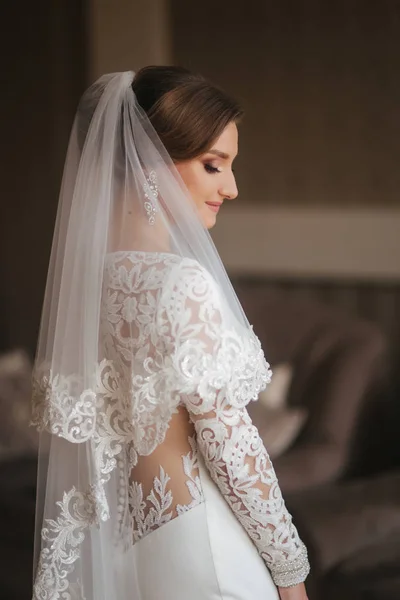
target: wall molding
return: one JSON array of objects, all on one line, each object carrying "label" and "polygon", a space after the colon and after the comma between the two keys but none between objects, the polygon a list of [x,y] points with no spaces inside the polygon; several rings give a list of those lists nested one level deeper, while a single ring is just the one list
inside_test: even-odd
[{"label": "wall molding", "polygon": [[221,210],[217,224],[211,233],[226,268],[233,275],[247,274],[307,278],[395,281],[400,280],[400,210],[392,209],[373,210],[359,209],[321,209],[311,208],[283,209],[268,207],[230,205],[226,203]]}]

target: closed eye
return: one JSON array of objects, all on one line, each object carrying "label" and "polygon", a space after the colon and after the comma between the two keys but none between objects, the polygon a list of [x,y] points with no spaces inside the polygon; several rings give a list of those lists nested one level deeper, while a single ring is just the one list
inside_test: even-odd
[{"label": "closed eye", "polygon": [[213,174],[218,173],[221,171],[216,167],[215,167],[210,164],[206,163],[204,166],[204,167],[207,172]]}]

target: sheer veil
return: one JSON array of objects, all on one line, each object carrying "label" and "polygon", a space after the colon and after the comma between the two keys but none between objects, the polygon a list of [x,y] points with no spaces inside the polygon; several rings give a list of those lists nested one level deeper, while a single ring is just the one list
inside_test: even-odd
[{"label": "sheer veil", "polygon": [[[162,406],[162,397],[151,405],[144,416],[141,399],[151,380],[138,374],[125,372],[108,349],[102,314],[107,257],[115,253],[128,253],[138,262],[149,254],[164,253],[201,266],[218,286],[231,327],[241,336],[247,337],[261,363],[262,352],[233,289],[210,236],[199,220],[195,206],[175,167],[144,112],[137,103],[132,87],[133,72],[104,75],[89,88],[81,99],[72,130],[61,189],[45,295],[34,372],[33,422],[41,433],[38,479],[33,596],[35,600],[132,600],[141,597],[136,585],[135,564],[131,554],[132,542],[126,489],[130,471],[140,453],[150,453],[163,438],[172,407]],[[163,427],[155,427],[155,414],[162,415]],[[194,368],[189,353],[185,358],[187,369]],[[129,392],[132,380],[139,391],[134,395]],[[251,397],[257,397],[259,387],[248,392]],[[122,283],[127,274],[122,268],[119,273]]]}]

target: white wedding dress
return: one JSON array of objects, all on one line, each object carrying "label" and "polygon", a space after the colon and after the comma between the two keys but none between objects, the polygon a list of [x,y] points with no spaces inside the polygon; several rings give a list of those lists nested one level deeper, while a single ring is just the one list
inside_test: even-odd
[{"label": "white wedding dress", "polygon": [[116,364],[128,386],[130,396],[136,399],[133,405],[136,441],[129,484],[129,507],[134,544],[120,558],[120,575],[123,579],[126,566],[136,569],[137,590],[132,590],[132,600],[278,600],[277,586],[289,586],[304,581],[309,571],[307,553],[283,501],[274,470],[264,446],[246,410],[246,403],[255,398],[271,375],[257,338],[247,332],[240,336],[232,325],[230,312],[223,304],[216,284],[198,262],[167,253],[122,251],[108,254],[102,304],[101,340],[106,359]]},{"label": "white wedding dress", "polygon": [[309,570],[307,553],[283,501],[273,466],[246,409],[270,380],[271,374],[258,340],[246,318],[190,194],[148,118],[135,99],[133,72],[105,74],[89,88],[80,101],[71,135],[62,182],[32,381],[32,422],[40,432],[34,561],[33,600],[278,600],[278,587],[304,582]]}]

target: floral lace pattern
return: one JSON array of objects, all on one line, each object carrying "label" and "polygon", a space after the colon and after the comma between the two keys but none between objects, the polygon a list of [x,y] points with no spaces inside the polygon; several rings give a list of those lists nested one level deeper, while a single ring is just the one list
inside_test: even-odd
[{"label": "floral lace pattern", "polygon": [[68,579],[69,574],[73,571],[74,564],[80,557],[80,547],[85,537],[84,531],[90,526],[99,524],[99,517],[96,511],[99,490],[92,488],[86,493],[80,492],[73,488],[68,492],[64,493],[63,500],[56,503],[60,509],[60,516],[54,520],[48,519],[42,530],[42,538],[44,545],[40,555],[40,559],[34,585],[33,600],[57,600],[61,598],[65,600],[72,600],[84,598],[83,593],[78,582],[71,584]]},{"label": "floral lace pattern", "polygon": [[171,490],[167,489],[170,478],[160,464],[160,477],[155,477],[153,488],[148,496],[144,500],[142,483],[132,482],[129,491],[129,502],[132,519],[133,538],[136,542],[167,522],[200,504],[205,501],[198,473],[198,462],[196,442],[194,438],[189,437],[191,452],[182,457],[184,472],[187,478],[186,485],[193,500],[188,505],[177,504],[173,508],[173,495]]},{"label": "floral lace pattern", "polygon": [[72,573],[88,528],[110,518],[106,488],[118,464],[125,473],[136,465],[139,456],[148,456],[163,442],[172,416],[181,404],[185,405],[195,426],[198,441],[191,440],[192,452],[183,458],[183,469],[192,502],[174,506],[169,476],[160,464],[151,492],[145,500],[140,482],[133,482],[128,491],[125,484],[117,490],[121,512],[129,505],[132,520],[134,541],[204,501],[199,476],[194,474],[198,468],[196,449],[198,447],[213,478],[227,502],[257,547],[277,585],[290,586],[304,580],[309,570],[306,551],[285,507],[272,465],[256,429],[252,424],[245,407],[269,382],[271,374],[258,339],[253,332],[237,323],[223,300],[214,279],[195,261],[161,253],[120,252],[108,255],[105,272],[100,331],[100,355],[92,386],[84,386],[79,375],[57,373],[45,367],[36,371],[34,381],[33,422],[40,429],[78,445],[89,443],[93,453],[96,477],[84,490],[72,487],[58,503],[59,517],[44,521],[42,533],[43,542],[35,585],[34,600],[73,600],[81,583]]},{"label": "floral lace pattern", "polygon": [[96,472],[93,483],[88,482],[86,491],[80,491],[73,487],[63,495],[63,500],[58,502],[59,516],[54,519],[46,519],[41,533],[42,545],[34,587],[33,600],[71,600],[84,598],[80,583],[68,581],[75,563],[80,557],[80,547],[85,538],[85,530],[109,519],[109,509],[106,492],[106,485],[117,464],[117,459],[123,451],[131,468],[137,463],[137,455],[133,443],[133,432],[129,424],[129,411],[118,375],[111,361],[104,360],[98,365],[93,390],[84,390],[78,376],[65,377],[55,376],[43,366],[41,370],[36,370],[33,380],[33,410],[32,421],[39,431],[46,430],[73,443],[83,443],[92,440]]},{"label": "floral lace pattern", "polygon": [[295,585],[305,579],[309,570],[306,548],[299,538],[297,531],[285,506],[274,470],[262,441],[246,410],[233,410],[224,396],[220,396],[212,414],[207,413],[206,418],[194,417],[199,447],[212,477],[231,508],[257,547],[261,556],[271,571],[275,584],[281,586]]}]

